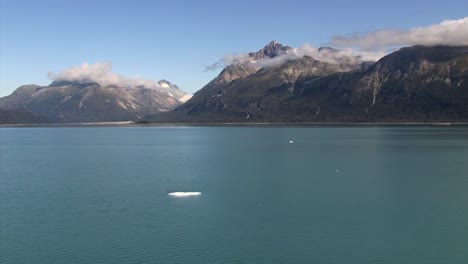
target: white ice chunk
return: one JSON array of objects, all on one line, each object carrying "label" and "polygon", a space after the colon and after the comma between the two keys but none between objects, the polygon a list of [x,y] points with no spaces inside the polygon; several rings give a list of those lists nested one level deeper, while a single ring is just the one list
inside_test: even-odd
[{"label": "white ice chunk", "polygon": [[170,196],[175,197],[183,197],[198,196],[202,194],[201,192],[172,192],[167,194]]}]

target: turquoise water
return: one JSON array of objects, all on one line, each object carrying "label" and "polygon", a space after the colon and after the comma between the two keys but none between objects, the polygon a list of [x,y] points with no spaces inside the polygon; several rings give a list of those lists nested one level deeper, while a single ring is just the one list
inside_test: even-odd
[{"label": "turquoise water", "polygon": [[[468,263],[468,127],[228,127],[59,127],[53,128],[0,128],[0,263],[290,263]],[[191,191],[202,192],[201,196],[182,198],[170,197],[168,192]]]}]

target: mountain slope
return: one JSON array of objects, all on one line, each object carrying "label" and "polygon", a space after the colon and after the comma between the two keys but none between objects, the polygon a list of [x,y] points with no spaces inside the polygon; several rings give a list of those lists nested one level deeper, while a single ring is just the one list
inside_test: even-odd
[{"label": "mountain slope", "polygon": [[161,80],[157,88],[135,87],[137,88],[122,87],[114,85],[102,86],[97,83],[84,83],[64,81],[54,82],[48,86],[26,85],[20,87],[10,95],[0,99],[0,108],[7,109],[25,109],[37,115],[44,116],[48,118],[51,122],[94,122],[111,121],[134,120],[148,114],[156,113],[171,110],[180,105],[187,99],[188,95],[182,91],[176,86],[167,81]]},{"label": "mountain slope", "polygon": [[314,107],[321,112],[316,115],[310,115],[306,120],[351,120],[374,121],[468,121],[468,47],[451,47],[441,46],[431,47],[415,46],[413,47],[403,48],[383,58],[367,70],[359,72],[333,75],[318,80],[311,78],[302,81],[300,91],[295,95],[299,105],[304,102],[308,103],[307,109],[312,113]]},{"label": "mountain slope", "polygon": [[49,121],[45,118],[36,116],[31,113],[24,110],[6,110],[0,109],[0,124],[33,124],[46,123]]}]

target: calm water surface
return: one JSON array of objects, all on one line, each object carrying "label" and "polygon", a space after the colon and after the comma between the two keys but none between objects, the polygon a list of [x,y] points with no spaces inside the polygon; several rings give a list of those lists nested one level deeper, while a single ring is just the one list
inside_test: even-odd
[{"label": "calm water surface", "polygon": [[[66,128],[0,128],[0,263],[9,263],[281,263],[468,263],[468,127],[280,127],[276,128],[256,127],[70,127]],[[175,198],[167,194],[176,191],[192,191],[203,192],[199,197]]]}]

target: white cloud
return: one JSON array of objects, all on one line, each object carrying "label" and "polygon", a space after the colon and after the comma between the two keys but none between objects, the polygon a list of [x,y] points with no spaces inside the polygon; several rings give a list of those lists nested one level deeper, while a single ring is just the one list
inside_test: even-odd
[{"label": "white cloud", "polygon": [[344,47],[355,47],[364,50],[370,50],[383,49],[394,46],[417,45],[425,45],[429,46],[438,45],[448,45],[452,46],[461,45],[468,45],[468,17],[456,20],[445,20],[441,23],[424,27],[418,27],[405,30],[380,30],[363,35],[337,36],[333,37],[331,42],[333,46]]},{"label": "white cloud", "polygon": [[112,72],[112,64],[109,62],[98,62],[93,64],[84,63],[80,65],[62,71],[58,73],[50,72],[48,74],[48,78],[53,81],[69,81],[81,83],[85,83],[96,82],[103,86],[114,85],[131,88],[142,86],[149,88],[162,88],[156,81],[144,79],[139,77],[130,78]]},{"label": "white cloud", "polygon": [[[376,60],[384,56],[386,54],[383,52],[357,52],[352,49],[343,49],[339,50],[330,48],[324,48],[320,49],[313,46],[309,44],[305,44],[299,48],[295,48],[291,50],[286,54],[270,59],[273,61],[277,61],[275,65],[279,65],[285,61],[299,59],[305,56],[308,56],[320,61],[335,64],[358,63],[365,61],[371,61]],[[269,64],[268,59],[264,62],[259,61],[259,62],[267,65]]]}]

